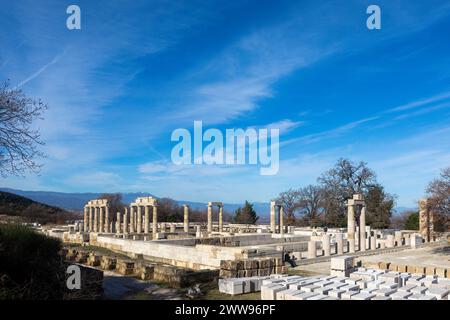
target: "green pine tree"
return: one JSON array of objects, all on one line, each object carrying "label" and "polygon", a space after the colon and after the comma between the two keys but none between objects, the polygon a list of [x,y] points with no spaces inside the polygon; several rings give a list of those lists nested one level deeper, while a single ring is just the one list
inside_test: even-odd
[{"label": "green pine tree", "polygon": [[234,221],[235,223],[246,224],[255,224],[259,218],[256,213],[253,207],[253,204],[251,204],[247,201],[245,201],[244,207],[240,208],[238,208],[235,212]]}]

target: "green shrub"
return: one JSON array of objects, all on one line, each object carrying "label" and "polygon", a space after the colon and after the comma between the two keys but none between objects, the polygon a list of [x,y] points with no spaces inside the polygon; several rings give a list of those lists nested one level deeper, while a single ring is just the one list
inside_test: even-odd
[{"label": "green shrub", "polygon": [[65,271],[62,259],[59,254],[61,246],[60,241],[38,233],[32,229],[21,225],[11,224],[0,225],[0,299],[62,299],[64,291],[65,279]]},{"label": "green shrub", "polygon": [[405,222],[404,228],[407,230],[419,230],[419,214],[418,212],[414,212],[409,214],[406,219]]}]

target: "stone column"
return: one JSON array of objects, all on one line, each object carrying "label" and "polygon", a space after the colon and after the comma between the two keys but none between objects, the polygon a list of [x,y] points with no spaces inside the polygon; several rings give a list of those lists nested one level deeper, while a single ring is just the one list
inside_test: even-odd
[{"label": "stone column", "polygon": [[86,205],[84,208],[84,214],[83,227],[83,231],[86,232],[87,232],[88,228],[88,221],[89,223],[88,218],[89,220],[88,213],[88,208]]},{"label": "stone column", "polygon": [[354,254],[355,250],[355,219],[354,206],[352,205],[348,205],[348,217],[347,236],[349,247],[349,252]]},{"label": "stone column", "polygon": [[91,206],[89,206],[89,232],[92,232],[93,231],[93,227],[94,223],[93,224],[94,214],[94,208]]},{"label": "stone column", "polygon": [[126,234],[128,234],[129,227],[128,222],[128,209],[126,206],[124,209],[123,229],[123,233]]},{"label": "stone column", "polygon": [[149,233],[149,207],[147,204],[144,209],[144,233],[147,234]]},{"label": "stone column", "polygon": [[186,232],[186,234],[189,230],[189,209],[188,205],[184,205],[183,208],[184,206],[184,232]]},{"label": "stone column", "polygon": [[219,232],[223,232],[223,206],[219,206]]},{"label": "stone column", "polygon": [[376,235],[372,236],[370,238],[370,249],[373,250],[377,249],[376,244]]},{"label": "stone column", "polygon": [[130,222],[129,224],[130,228],[129,226],[130,233],[134,233],[135,231],[134,224],[135,226],[134,217],[134,211],[133,206],[130,206]]},{"label": "stone column", "polygon": [[433,228],[434,223],[433,220],[433,213],[428,207],[428,199],[422,199],[420,200],[419,201],[419,232],[422,237],[426,242],[430,242],[432,239],[432,235],[434,231]]},{"label": "stone column", "polygon": [[386,245],[384,245],[388,248],[390,248],[394,247],[395,242],[394,237],[394,235],[387,235],[386,241]]},{"label": "stone column", "polygon": [[142,233],[142,214],[141,207],[139,204],[137,207],[137,232],[138,234]]},{"label": "stone column", "polygon": [[365,251],[366,249],[366,221],[365,217],[366,213],[366,208],[364,204],[361,208],[360,221],[359,232],[360,230],[360,238],[359,247],[360,251]]},{"label": "stone column", "polygon": [[402,232],[400,231],[395,231],[394,234],[394,241],[395,241],[397,246],[402,246]]},{"label": "stone column", "polygon": [[279,206],[279,231],[282,237],[284,236],[284,210],[282,206]]},{"label": "stone column", "polygon": [[152,231],[152,235],[153,239],[156,239],[157,235],[157,217],[157,205],[153,206],[153,214]]},{"label": "stone column", "polygon": [[336,234],[337,252],[335,253],[339,254],[343,254],[344,250],[344,242],[343,235],[342,233],[338,233]]},{"label": "stone column", "polygon": [[371,231],[371,227],[366,225],[366,249],[369,249],[370,247],[370,243]]},{"label": "stone column", "polygon": [[170,226],[170,233],[175,233],[176,231],[176,227],[175,223],[171,223]]},{"label": "stone column", "polygon": [[93,227],[94,232],[98,232],[98,228],[99,214],[99,208],[97,207],[95,207],[94,222],[94,229]]},{"label": "stone column", "polygon": [[103,232],[104,228],[104,216],[103,207],[99,207],[99,226],[98,230],[101,234]]},{"label": "stone column", "polygon": [[[411,244],[411,240],[410,235],[406,235],[405,238],[405,246],[410,246]],[[449,274],[449,271],[448,272]]]},{"label": "stone column", "polygon": [[324,234],[322,238],[322,247],[324,251],[324,256],[330,256],[331,252],[330,245],[330,235],[328,234]]},{"label": "stone column", "polygon": [[316,258],[317,254],[316,241],[309,241],[308,244],[308,259]]},{"label": "stone column", "polygon": [[117,212],[116,217],[116,233],[119,234],[121,233],[121,213],[119,212]]},{"label": "stone column", "polygon": [[271,229],[272,233],[276,233],[275,209],[275,201],[271,201],[270,206],[270,221]]},{"label": "stone column", "polygon": [[212,232],[212,205],[208,205],[207,214],[207,230],[208,232]]},{"label": "stone column", "polygon": [[109,233],[113,231],[111,230],[110,230],[109,213],[109,206],[106,206],[105,209],[105,232]]}]

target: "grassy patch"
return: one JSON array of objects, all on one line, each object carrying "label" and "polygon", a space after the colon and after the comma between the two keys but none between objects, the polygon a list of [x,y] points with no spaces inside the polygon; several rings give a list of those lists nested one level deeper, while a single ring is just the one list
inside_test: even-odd
[{"label": "grassy patch", "polygon": [[318,274],[317,272],[308,271],[308,270],[297,269],[289,268],[287,274],[290,275],[295,275],[308,277],[309,276],[314,276]]},{"label": "grassy patch", "polygon": [[65,269],[61,258],[59,252],[61,244],[59,240],[51,238],[38,233],[31,228],[15,224],[0,225],[0,299],[59,299],[63,298],[65,279]]}]

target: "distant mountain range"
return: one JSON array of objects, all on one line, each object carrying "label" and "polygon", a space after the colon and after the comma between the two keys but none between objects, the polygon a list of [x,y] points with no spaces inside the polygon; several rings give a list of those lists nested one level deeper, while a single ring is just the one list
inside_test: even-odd
[{"label": "distant mountain range", "polygon": [[[46,191],[26,191],[8,188],[0,188],[0,191],[8,192],[25,197],[38,202],[72,211],[82,211],[84,206],[89,200],[98,198],[103,193],[70,193]],[[260,222],[268,222],[270,210],[269,203],[261,202],[254,202],[253,205],[256,212],[260,218]],[[124,203],[132,203],[137,197],[152,196],[158,199],[158,197],[150,193],[138,192],[140,193],[122,193]],[[176,200],[180,205],[187,204],[194,209],[202,209],[206,208],[207,203],[180,200]],[[243,204],[224,203],[224,207],[225,211],[232,213],[238,208],[243,206]],[[395,207],[395,216],[409,210],[416,210],[415,208],[401,207]]]},{"label": "distant mountain range", "polygon": [[0,191],[0,215],[2,216],[1,220],[21,222],[36,222],[44,224],[49,223],[62,223],[67,220],[79,218],[78,214],[73,212],[69,212],[57,206],[48,205],[11,192]]},{"label": "distant mountain range", "polygon": [[[8,188],[0,188],[0,191],[8,192],[28,198],[32,200],[72,211],[82,211],[85,204],[90,200],[99,198],[102,193],[70,193],[46,191],[27,191]],[[269,203],[255,202],[253,205],[256,212],[260,217],[260,222],[267,222],[269,215],[270,208],[269,207]],[[158,197],[150,193],[138,192],[140,193],[122,193],[124,203],[132,203],[137,197],[152,196],[158,199]],[[175,200],[181,205],[186,204],[195,209],[206,209],[207,203],[179,200]],[[233,213],[238,208],[243,206],[243,204],[234,204],[224,203],[224,210],[228,212]]]}]

